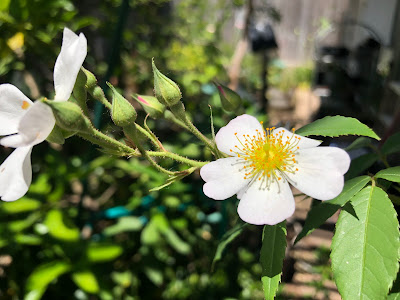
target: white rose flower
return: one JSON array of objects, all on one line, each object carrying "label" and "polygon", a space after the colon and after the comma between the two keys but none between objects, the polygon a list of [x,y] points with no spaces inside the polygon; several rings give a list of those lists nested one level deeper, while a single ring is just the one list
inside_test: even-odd
[{"label": "white rose flower", "polygon": [[316,199],[323,200],[333,199],[341,193],[344,183],[344,175],[350,166],[350,157],[344,150],[334,147],[317,147],[322,142],[297,135],[283,128],[268,128],[264,130],[261,124],[253,116],[243,115],[232,120],[224,127],[220,129],[215,138],[217,146],[220,151],[229,155],[231,157],[219,159],[202,167],[200,174],[205,182],[203,189],[205,195],[216,200],[224,200],[236,194],[239,200],[238,213],[241,219],[249,223],[259,225],[265,224],[272,225],[279,223],[292,215],[295,209],[295,202],[289,183],[302,192]]}]

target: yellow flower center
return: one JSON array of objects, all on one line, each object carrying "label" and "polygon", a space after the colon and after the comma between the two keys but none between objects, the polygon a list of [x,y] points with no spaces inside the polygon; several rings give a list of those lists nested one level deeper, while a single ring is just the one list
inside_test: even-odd
[{"label": "yellow flower center", "polygon": [[239,160],[243,165],[244,179],[262,180],[262,184],[265,183],[266,187],[270,186],[271,182],[281,180],[285,173],[294,173],[299,170],[296,167],[297,162],[295,158],[295,154],[299,148],[298,145],[301,138],[294,135],[294,128],[291,136],[285,135],[283,130],[274,133],[275,126],[262,132],[257,129],[254,135],[247,135],[239,136],[235,133],[238,143],[230,152],[235,153]]}]

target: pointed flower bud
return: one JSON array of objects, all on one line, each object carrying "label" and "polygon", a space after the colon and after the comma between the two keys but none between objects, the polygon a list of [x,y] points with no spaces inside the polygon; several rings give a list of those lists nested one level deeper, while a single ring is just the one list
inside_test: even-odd
[{"label": "pointed flower bud", "polygon": [[165,111],[165,106],[158,101],[156,97],[151,96],[147,96],[136,94],[132,94],[132,97],[138,102],[139,102],[147,114],[149,114],[151,118],[157,119],[163,116]]},{"label": "pointed flower bud", "polygon": [[154,75],[154,89],[155,95],[160,102],[167,106],[172,106],[178,103],[182,97],[181,92],[177,84],[167,77],[160,72],[157,68],[154,63],[154,58],[152,64]]},{"label": "pointed flower bud", "polygon": [[86,77],[85,87],[88,89],[94,88],[97,84],[97,80],[94,74],[89,71],[83,67],[82,66],[80,71],[82,71]]},{"label": "pointed flower bud", "polygon": [[129,101],[122,96],[108,81],[107,84],[113,92],[113,96],[111,114],[113,121],[117,126],[124,127],[132,124],[136,121],[137,114],[134,108]]},{"label": "pointed flower bud", "polygon": [[237,110],[241,104],[242,100],[240,96],[235,92],[229,88],[221,84],[214,82],[218,90],[220,96],[222,108],[227,111],[229,112],[233,112]]},{"label": "pointed flower bud", "polygon": [[87,117],[83,113],[81,109],[77,104],[67,101],[62,102],[58,101],[45,100],[44,102],[51,107],[56,120],[56,124],[61,128],[68,131],[85,132],[90,132],[92,125]]}]

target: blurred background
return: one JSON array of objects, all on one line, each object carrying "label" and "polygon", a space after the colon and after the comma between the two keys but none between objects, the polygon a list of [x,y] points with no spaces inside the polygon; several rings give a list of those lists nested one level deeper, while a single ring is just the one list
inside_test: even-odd
[{"label": "blurred background", "polygon": [[[205,134],[210,135],[210,104],[216,131],[239,113],[253,114],[273,126],[301,127],[317,118],[336,114],[355,117],[373,128],[384,139],[400,130],[400,39],[400,5],[398,0],[300,0],[296,1],[260,0],[179,0],[86,0],[1,0],[0,5],[0,83],[13,83],[30,98],[53,97],[53,67],[61,45],[63,27],[68,27],[77,33],[83,32],[88,39],[88,55],[83,66],[96,75],[102,88],[107,80],[120,90],[139,112],[139,123],[146,115],[130,95],[134,93],[153,95],[152,57],[162,72],[179,84],[187,110],[196,126]],[[198,172],[161,190],[148,191],[163,184],[167,178],[138,159],[115,158],[74,136],[63,145],[43,143],[35,147],[32,155],[33,183],[27,195],[16,202],[0,202],[0,299],[249,299],[263,299],[259,258],[262,226],[243,225],[236,213],[236,198],[218,203],[204,196]],[[329,262],[329,248],[336,216],[332,216],[322,228],[287,250],[282,283],[277,299],[341,299],[332,280]],[[148,120],[149,124],[168,150],[196,159],[211,160],[212,156],[191,135],[165,120]],[[237,91],[244,100],[239,112],[233,113],[222,110],[214,80]],[[113,125],[105,108],[89,99],[93,120],[98,128],[116,138],[123,138],[121,131]],[[288,223],[290,243],[300,230],[311,201],[299,197],[296,212]],[[359,169],[367,171],[376,166],[377,159],[371,156]],[[371,155],[365,147],[351,154],[353,158]],[[0,156],[2,162],[13,150],[1,147]],[[345,147],[355,139],[345,138],[335,142]],[[224,235],[233,227],[235,231],[232,241]],[[167,161],[162,164],[167,168],[178,168],[174,163]],[[349,178],[359,175],[350,172]]]}]

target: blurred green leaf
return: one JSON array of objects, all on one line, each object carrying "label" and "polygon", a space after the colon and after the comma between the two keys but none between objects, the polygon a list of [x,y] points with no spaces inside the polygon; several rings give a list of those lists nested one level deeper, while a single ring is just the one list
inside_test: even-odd
[{"label": "blurred green leaf", "polygon": [[0,12],[3,12],[8,10],[9,6],[11,0],[3,0],[1,1],[0,2]]},{"label": "blurred green leaf", "polygon": [[[77,227],[68,226],[65,222],[67,220],[60,210],[50,210],[47,214],[44,224],[48,227],[49,233],[52,237],[65,241],[72,242],[79,240],[80,233]],[[70,220],[68,223],[71,224]]]},{"label": "blurred green leaf", "polygon": [[92,271],[88,270],[82,270],[71,273],[72,279],[78,287],[84,291],[89,293],[96,294],[99,292],[100,288],[97,280],[95,276]]},{"label": "blurred green leaf", "polygon": [[30,234],[17,234],[15,237],[15,241],[20,244],[31,245],[40,245],[42,242],[42,238],[38,236]]},{"label": "blurred green leaf", "polygon": [[161,286],[163,283],[163,275],[161,271],[153,268],[147,267],[145,267],[144,272],[151,281],[157,286]]},{"label": "blurred green leaf", "polygon": [[239,223],[231,229],[225,233],[220,241],[216,250],[212,264],[211,269],[213,271],[217,262],[221,260],[223,254],[226,248],[231,242],[235,240],[235,238],[239,236],[243,231],[248,224],[249,223]]},{"label": "blurred green leaf", "polygon": [[46,290],[47,286],[54,280],[63,274],[69,271],[71,267],[70,264],[64,261],[54,261],[52,262],[43,264],[36,268],[27,279],[26,288],[27,293],[25,295],[24,299],[29,300],[33,300],[40,299]]},{"label": "blurred green leaf", "polygon": [[347,151],[349,151],[366,147],[370,145],[371,145],[371,139],[369,138],[363,137],[359,137],[352,143],[347,147],[344,149]]},{"label": "blurred green leaf", "polygon": [[387,155],[398,152],[400,152],[400,132],[397,133],[389,137],[383,145],[381,149],[382,154]]},{"label": "blurred green leaf", "polygon": [[36,200],[24,197],[24,198],[19,199],[18,201],[8,202],[3,202],[1,206],[2,210],[9,214],[15,214],[35,210],[39,208],[41,204],[38,200]]},{"label": "blurred green leaf", "polygon": [[380,140],[379,136],[376,135],[374,131],[364,124],[354,118],[339,116],[328,116],[326,117],[315,121],[297,130],[296,133],[300,135],[307,136],[313,135],[320,136],[324,136],[337,137],[343,135],[354,135],[367,136],[375,139]]},{"label": "blurred green leaf", "polygon": [[118,219],[118,222],[114,225],[107,227],[103,232],[106,236],[110,236],[118,234],[124,232],[135,231],[139,231],[144,226],[138,217],[130,216],[125,216],[127,217],[122,217]]},{"label": "blurred green leaf", "polygon": [[351,161],[351,163],[350,167],[348,171],[345,175],[345,180],[347,180],[351,179],[364,172],[374,164],[379,158],[377,154],[373,153],[369,153],[358,157]]},{"label": "blurred green leaf", "polygon": [[88,246],[88,247],[86,251],[87,257],[89,261],[93,263],[97,263],[111,261],[115,259],[123,253],[123,249],[121,246],[117,245],[108,244],[102,243],[93,243]]},{"label": "blurred green leaf", "polygon": [[30,227],[40,218],[41,218],[41,214],[37,212],[34,212],[27,217],[21,220],[12,221],[7,224],[8,228],[12,231],[15,232],[19,232],[24,230]]}]

